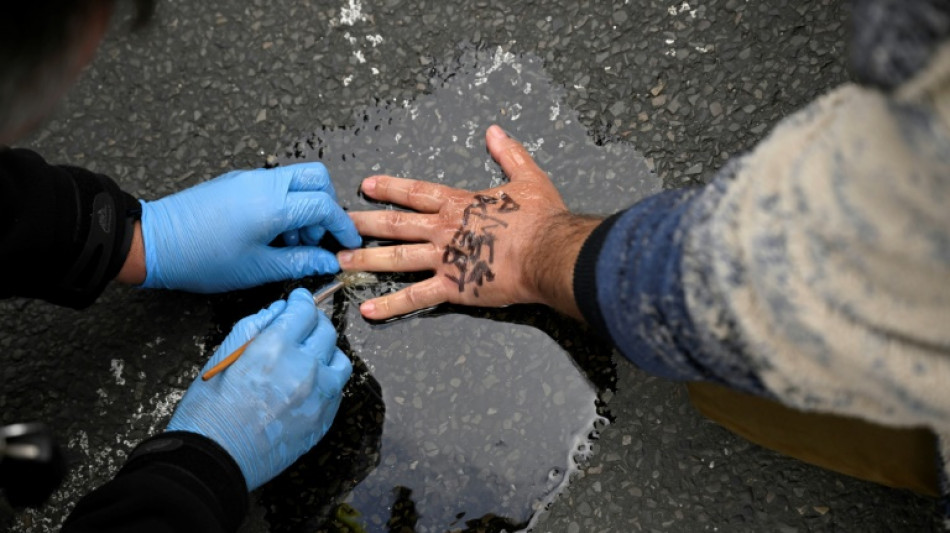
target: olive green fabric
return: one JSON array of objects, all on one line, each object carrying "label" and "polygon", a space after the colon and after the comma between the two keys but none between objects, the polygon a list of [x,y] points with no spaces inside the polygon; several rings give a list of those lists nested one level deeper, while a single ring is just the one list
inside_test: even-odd
[{"label": "olive green fabric", "polygon": [[936,437],[930,430],[919,428],[892,428],[873,424],[859,419],[828,414],[804,412],[786,407],[776,402],[707,383],[691,383],[687,385],[691,401],[699,412],[733,432],[757,444],[814,465],[861,479],[897,488],[906,488],[925,495],[938,496],[939,490]]}]

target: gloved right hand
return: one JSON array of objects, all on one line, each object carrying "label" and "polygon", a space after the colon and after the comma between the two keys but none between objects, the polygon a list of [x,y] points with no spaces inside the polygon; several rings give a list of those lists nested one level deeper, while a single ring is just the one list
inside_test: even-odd
[{"label": "gloved right hand", "polygon": [[[334,189],[324,164],[313,162],[275,168],[232,172],[155,201],[142,202],[142,236],[144,240],[146,276],[143,287],[175,289],[201,293],[222,292],[250,287],[270,282],[338,271],[339,265],[334,255],[318,246],[319,241],[327,231],[345,248],[360,247],[361,239],[349,217],[337,203]],[[268,245],[280,235],[288,246],[281,248]]]},{"label": "gloved right hand", "polygon": [[342,389],[351,374],[352,366],[348,359],[336,346],[336,333],[329,319],[313,304],[312,295],[305,289],[295,289],[286,301],[279,300],[266,309],[239,321],[203,369],[202,374],[249,340],[254,338],[241,357],[223,372],[207,381],[197,378],[186,392],[167,427],[167,431],[188,431],[206,436],[221,445],[235,460],[244,475],[249,492],[276,476],[309,450],[326,434],[340,405]]}]

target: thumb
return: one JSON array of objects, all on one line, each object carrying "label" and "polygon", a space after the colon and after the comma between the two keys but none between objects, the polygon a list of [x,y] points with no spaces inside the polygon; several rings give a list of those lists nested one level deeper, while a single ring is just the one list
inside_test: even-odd
[{"label": "thumb", "polygon": [[539,168],[522,144],[511,138],[498,125],[493,125],[486,131],[486,142],[491,155],[498,163],[508,177],[511,183],[521,182],[526,183],[550,184],[550,180],[545,172]]},{"label": "thumb", "polygon": [[283,300],[277,300],[268,307],[253,315],[245,317],[237,322],[202,370],[202,373],[210,369],[249,341],[253,339],[265,328],[286,308],[287,302]]}]

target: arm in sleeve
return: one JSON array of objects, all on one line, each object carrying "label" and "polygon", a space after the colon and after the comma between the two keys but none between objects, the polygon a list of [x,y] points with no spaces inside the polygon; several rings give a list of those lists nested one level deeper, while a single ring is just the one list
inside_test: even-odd
[{"label": "arm in sleeve", "polygon": [[698,202],[720,190],[735,167],[733,162],[720,172],[722,178],[705,188],[671,190],[647,198],[632,207],[605,220],[589,237],[582,248],[575,267],[574,292],[578,306],[588,323],[617,346],[625,356],[646,372],[669,379],[687,381],[712,381],[759,394],[765,394],[754,370],[733,337],[724,336],[719,343],[709,344],[690,315],[682,272],[685,239],[690,225],[695,223]]},{"label": "arm in sleeve", "polygon": [[237,464],[220,446],[204,436],[185,432],[166,432],[140,444],[113,480],[84,497],[68,517],[62,529],[64,533],[96,532],[101,533],[134,531],[145,533],[222,533],[235,531],[242,522],[247,510],[247,496],[245,480]]},{"label": "arm in sleeve", "polygon": [[55,304],[78,308],[89,306],[119,272],[129,252],[135,220],[140,217],[141,207],[133,197],[121,191],[111,179],[76,167],[48,165],[39,155],[27,150],[0,148],[0,261],[3,271],[0,281],[0,297],[18,296],[43,299]]},{"label": "arm in sleeve", "polygon": [[647,370],[674,379],[712,381],[775,398],[794,407],[856,416],[885,424],[950,426],[950,397],[945,388],[950,376],[950,243],[950,69],[950,48],[944,47],[920,75],[892,93],[844,85],[781,123],[753,152],[730,163],[708,187],[689,191],[671,191],[648,199],[604,223],[586,242],[575,268],[575,296],[587,320],[607,334],[626,356]]}]

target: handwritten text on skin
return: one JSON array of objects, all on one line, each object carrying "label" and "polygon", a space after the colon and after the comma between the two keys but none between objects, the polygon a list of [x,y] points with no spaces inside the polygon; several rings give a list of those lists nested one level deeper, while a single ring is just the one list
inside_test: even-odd
[{"label": "handwritten text on skin", "polygon": [[[478,297],[478,287],[495,279],[495,274],[491,268],[495,256],[494,251],[496,236],[492,230],[499,227],[507,228],[509,224],[502,219],[505,214],[520,210],[520,205],[503,191],[497,198],[481,194],[475,195],[474,200],[463,212],[462,223],[449,244],[445,246],[441,263],[454,267],[456,273],[445,273],[446,277],[456,283],[460,293],[464,292],[466,285],[474,283],[473,294]],[[481,219],[485,223],[472,230],[472,219]]]}]

